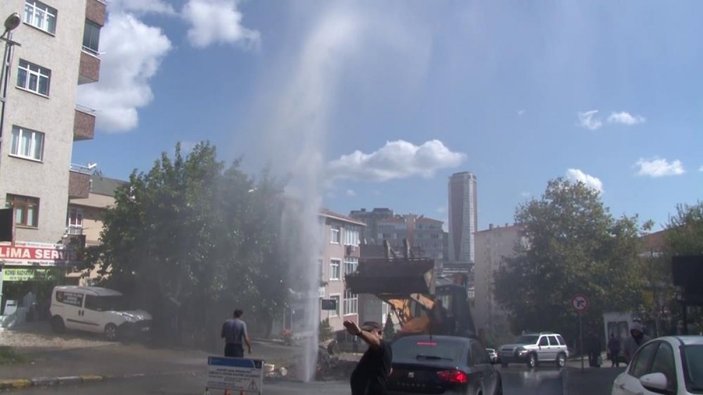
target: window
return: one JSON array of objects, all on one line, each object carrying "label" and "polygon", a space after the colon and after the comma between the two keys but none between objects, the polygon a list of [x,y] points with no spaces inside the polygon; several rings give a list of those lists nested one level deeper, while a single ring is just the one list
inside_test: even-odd
[{"label": "window", "polygon": [[635,353],[634,359],[630,366],[630,370],[629,372],[633,377],[639,378],[645,374],[650,373],[650,367],[652,359],[658,347],[659,343],[658,342],[654,342],[640,348],[636,354]]},{"label": "window", "polygon": [[20,60],[17,81],[17,86],[24,89],[43,95],[48,96],[49,94],[49,89],[51,73],[50,70],[23,60]]},{"label": "window", "polygon": [[548,337],[546,336],[542,337],[541,337],[539,341],[539,346],[547,346],[549,345],[548,341]]},{"label": "window", "polygon": [[98,55],[99,46],[100,32],[101,27],[98,25],[86,19],[85,23],[83,39],[83,49],[89,52]]},{"label": "window", "polygon": [[340,278],[340,270],[341,262],[340,260],[332,259],[330,263],[330,280],[339,280]]},{"label": "window", "polygon": [[345,227],[344,234],[344,245],[359,246],[360,234],[358,227],[350,226]]},{"label": "window", "polygon": [[83,294],[79,293],[70,292],[62,291],[57,291],[55,296],[57,302],[71,305],[75,306],[82,307],[83,303]]},{"label": "window", "polygon": [[70,208],[68,214],[67,225],[68,229],[68,233],[72,235],[81,235],[83,228],[83,213],[82,209],[78,208]]},{"label": "window", "polygon": [[667,379],[667,389],[672,393],[676,393],[676,373],[673,349],[671,347],[668,343],[662,342],[657,351],[652,364],[651,372],[660,372],[664,374]]},{"label": "window", "polygon": [[24,22],[44,31],[54,34],[56,29],[57,10],[38,1],[34,0],[26,0],[25,3],[24,18]]},{"label": "window", "polygon": [[38,221],[39,199],[37,198],[15,195],[7,195],[7,200],[8,206],[14,208],[15,221],[16,225],[31,227],[37,227]]},{"label": "window", "polygon": [[11,151],[11,155],[40,161],[43,159],[44,133],[39,132],[23,128],[17,126],[13,126],[12,130]]},{"label": "window", "polygon": [[349,274],[353,273],[357,270],[358,264],[358,258],[349,257],[345,257],[344,262],[345,266],[344,270],[344,274]]},{"label": "window", "polygon": [[358,294],[354,294],[349,290],[345,290],[343,305],[343,312],[345,315],[356,314],[358,313]]},{"label": "window", "polygon": [[330,312],[330,316],[333,317],[339,316],[340,300],[340,295],[330,295],[330,299],[335,301],[335,306],[337,307],[333,310],[329,310]]},{"label": "window", "polygon": [[336,227],[332,226],[330,230],[331,230],[330,237],[330,243],[335,244],[340,244],[340,227]]}]

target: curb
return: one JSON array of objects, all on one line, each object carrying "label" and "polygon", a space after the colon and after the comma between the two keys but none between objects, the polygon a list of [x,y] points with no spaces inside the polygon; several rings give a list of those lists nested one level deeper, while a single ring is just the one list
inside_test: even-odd
[{"label": "curb", "polygon": [[103,381],[109,378],[108,376],[88,375],[82,376],[72,376],[50,377],[43,377],[16,379],[8,379],[0,380],[0,390],[13,390],[24,389],[30,387],[46,387],[50,386],[61,385],[85,383]]},{"label": "curb", "polygon": [[[22,378],[20,379],[0,379],[0,392],[11,390],[20,390],[32,387],[48,387],[60,385],[65,385],[91,383],[95,383],[108,380],[125,379],[129,379],[145,377],[151,375],[143,373],[133,373],[121,375],[87,375],[71,376],[49,377]],[[153,374],[153,376],[176,374],[174,375],[189,374],[194,374],[196,371],[189,370],[187,371],[163,372]]]}]

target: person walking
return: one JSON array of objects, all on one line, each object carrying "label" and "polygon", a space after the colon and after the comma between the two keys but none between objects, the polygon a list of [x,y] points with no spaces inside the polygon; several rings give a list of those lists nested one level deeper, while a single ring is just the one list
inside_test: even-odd
[{"label": "person walking", "polygon": [[612,331],[607,346],[608,350],[608,354],[611,361],[611,367],[619,367],[620,352],[621,346],[619,337],[616,337]]},{"label": "person walking", "polygon": [[630,332],[631,336],[625,340],[623,350],[626,363],[630,362],[634,354],[641,345],[650,340],[650,337],[644,334],[644,330],[642,324],[638,322],[634,322],[631,327]]},{"label": "person walking", "polygon": [[244,354],[243,344],[246,344],[248,349],[248,353],[251,354],[251,346],[246,323],[241,318],[243,311],[239,309],[235,309],[233,313],[233,318],[226,320],[223,324],[221,332],[221,337],[225,339],[225,357],[235,357],[242,358]]},{"label": "person walking", "polygon": [[360,328],[355,322],[346,320],[344,325],[348,333],[361,339],[368,344],[368,348],[361,358],[351,375],[350,379],[350,383],[352,395],[386,395],[386,381],[391,372],[392,352],[390,345],[383,340],[383,328],[380,323],[371,321],[364,323]]}]

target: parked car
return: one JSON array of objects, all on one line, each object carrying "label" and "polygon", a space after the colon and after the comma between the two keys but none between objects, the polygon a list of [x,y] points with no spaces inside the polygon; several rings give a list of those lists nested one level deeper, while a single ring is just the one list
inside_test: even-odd
[{"label": "parked car", "polygon": [[51,325],[53,330],[60,333],[67,329],[71,329],[97,333],[103,333],[108,340],[115,340],[119,337],[146,333],[150,331],[152,316],[144,310],[129,309],[126,305],[124,297],[120,292],[110,289],[98,287],[64,286],[57,286],[53,289],[50,303]]},{"label": "parked car", "polygon": [[640,394],[644,395],[665,394],[679,395],[690,394],[703,394],[703,336],[672,336],[653,339],[641,346],[635,354],[623,373],[617,376],[613,383],[611,395],[627,395]]},{"label": "parked car", "polygon": [[495,349],[493,348],[486,348],[486,350],[489,356],[491,363],[497,363],[499,362],[499,358],[497,353]]},{"label": "parked car", "polygon": [[508,364],[517,362],[526,363],[529,368],[534,368],[540,363],[550,362],[555,363],[557,367],[564,367],[569,354],[566,343],[560,334],[551,332],[536,333],[524,334],[518,337],[513,344],[504,345],[500,347],[499,357],[502,366],[508,366]]},{"label": "parked car", "polygon": [[494,368],[485,349],[477,339],[449,336],[412,335],[398,338],[392,344],[393,355],[392,372],[388,380],[387,387],[389,394],[400,394],[404,393],[423,394],[465,395],[469,394],[502,395],[502,381],[500,373]]}]

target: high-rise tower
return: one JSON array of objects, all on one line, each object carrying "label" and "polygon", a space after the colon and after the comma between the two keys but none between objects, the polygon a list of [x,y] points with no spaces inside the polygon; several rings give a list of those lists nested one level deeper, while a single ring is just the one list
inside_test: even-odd
[{"label": "high-rise tower", "polygon": [[449,259],[449,264],[454,267],[466,265],[467,269],[474,262],[475,256],[475,251],[474,234],[477,230],[477,207],[476,176],[469,172],[460,172],[452,175],[449,180],[448,193]]}]

